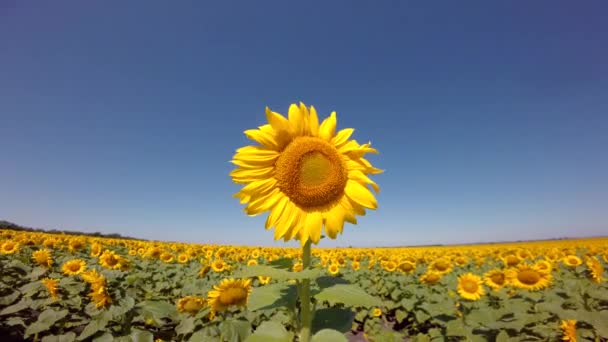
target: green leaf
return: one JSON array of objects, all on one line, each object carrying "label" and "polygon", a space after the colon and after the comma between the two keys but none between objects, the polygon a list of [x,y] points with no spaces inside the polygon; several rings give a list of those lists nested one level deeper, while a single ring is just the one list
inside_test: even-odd
[{"label": "green leaf", "polygon": [[112,317],[112,313],[108,311],[104,311],[99,314],[92,319],[85,327],[81,333],[78,337],[78,340],[83,340],[93,335],[99,331],[105,329],[109,321]]},{"label": "green leaf", "polygon": [[378,298],[372,296],[358,286],[350,284],[339,284],[323,289],[318,294],[314,296],[317,301],[328,301],[332,306],[339,303],[349,306],[370,308],[377,307],[382,305],[382,301]]},{"label": "green leaf", "polygon": [[395,316],[397,320],[397,322],[401,322],[410,314],[406,311],[401,309],[397,309],[395,312]]},{"label": "green leaf", "polygon": [[41,313],[38,317],[37,321],[30,325],[26,330],[24,336],[25,337],[44,331],[48,330],[54,323],[62,319],[68,314],[68,310],[64,310],[56,311],[50,308]]},{"label": "green leaf", "polygon": [[316,279],[316,281],[317,285],[321,288],[325,288],[333,286],[337,284],[349,284],[349,282],[343,278],[331,276],[321,276]]},{"label": "green leaf", "polygon": [[293,305],[297,298],[297,294],[296,287],[292,285],[287,287],[285,283],[277,283],[259,287],[252,289],[247,308],[252,311],[263,309],[262,310],[275,308],[285,306]]},{"label": "green leaf", "polygon": [[269,265],[275,268],[288,270],[292,268],[293,264],[293,259],[289,258],[280,258],[270,262]]},{"label": "green leaf", "polygon": [[4,306],[12,304],[20,295],[20,293],[19,291],[15,291],[10,294],[2,297],[0,297],[0,306]]},{"label": "green leaf", "polygon": [[460,337],[467,336],[467,332],[464,327],[464,323],[460,320],[453,320],[446,323],[446,335],[449,336],[456,336]]},{"label": "green leaf", "polygon": [[312,337],[312,341],[310,342],[346,342],[348,341],[344,334],[338,331],[330,329],[323,329],[318,332]]},{"label": "green leaf", "polygon": [[40,276],[41,276],[47,272],[47,268],[41,267],[35,267],[30,273],[28,277],[28,279],[33,280],[33,281],[38,280]]},{"label": "green leaf", "polygon": [[19,291],[25,296],[31,297],[32,296],[40,291],[45,286],[39,281],[33,281],[19,288]]},{"label": "green leaf", "polygon": [[261,276],[268,276],[275,280],[289,280],[296,279],[294,280],[312,279],[316,278],[321,275],[324,271],[321,269],[310,269],[304,270],[300,272],[291,272],[286,270],[264,265],[251,265],[253,266],[248,266],[235,274],[235,277],[240,278],[247,278]]},{"label": "green leaf", "polygon": [[496,342],[507,342],[511,339],[506,331],[507,330],[502,330],[496,337]]},{"label": "green leaf", "polygon": [[158,319],[175,316],[177,313],[176,306],[168,302],[162,301],[145,301],[140,303],[135,307],[139,308],[144,315],[150,315]]},{"label": "green leaf", "polygon": [[153,334],[147,331],[140,330],[136,329],[134,329],[130,335],[132,342],[153,342]]},{"label": "green leaf", "polygon": [[355,315],[350,309],[334,308],[327,308],[325,309],[320,309],[315,312],[312,324],[312,332],[314,333],[329,329],[343,333],[345,333],[351,330]]},{"label": "green leaf", "polygon": [[92,341],[95,342],[113,342],[114,340],[114,338],[112,334],[107,332],[102,335],[93,339]]},{"label": "green leaf", "polygon": [[263,323],[257,328],[255,332],[246,339],[246,342],[291,342],[293,339],[293,333],[289,332],[280,324],[276,322],[272,321],[268,321]]},{"label": "green leaf", "polygon": [[72,332],[68,332],[68,333],[61,335],[52,335],[46,336],[42,338],[41,342],[71,342],[75,340],[76,336],[76,334]]},{"label": "green leaf", "polygon": [[230,341],[244,341],[251,333],[251,325],[249,322],[242,320],[229,319],[222,322],[219,326],[221,337],[226,339]]},{"label": "green leaf", "polygon": [[175,332],[179,335],[185,335],[190,333],[194,330],[195,326],[195,318],[193,317],[188,317],[184,319],[175,327]]}]

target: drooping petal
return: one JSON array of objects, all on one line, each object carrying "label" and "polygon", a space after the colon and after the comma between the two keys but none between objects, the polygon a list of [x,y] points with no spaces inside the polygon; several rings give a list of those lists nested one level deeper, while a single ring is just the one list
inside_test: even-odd
[{"label": "drooping petal", "polygon": [[368,188],[355,181],[349,180],[347,183],[345,190],[345,193],[350,199],[364,207],[373,209],[377,209],[377,202],[374,196]]},{"label": "drooping petal", "polygon": [[335,112],[332,112],[329,117],[324,120],[321,124],[319,128],[319,137],[329,142],[330,142],[333,137],[334,137],[336,128],[337,121]]},{"label": "drooping petal", "polygon": [[332,140],[331,143],[337,148],[339,148],[346,143],[352,134],[353,134],[354,130],[353,128],[347,128],[339,131],[336,135]]},{"label": "drooping petal", "polygon": [[362,184],[366,183],[371,185],[377,194],[380,190],[379,186],[362,172],[363,171],[357,170],[350,170],[348,174],[348,178],[358,182]]},{"label": "drooping petal", "polygon": [[322,213],[318,212],[308,212],[306,218],[304,225],[304,233],[301,241],[304,240],[304,244],[309,237],[312,241],[312,242],[316,244],[319,242],[321,234],[323,222],[323,218]]},{"label": "drooping petal", "polygon": [[259,130],[251,129],[253,130],[248,130],[244,132],[249,139],[259,143],[260,144],[265,147],[273,149],[277,149],[278,145],[273,136],[269,133]]},{"label": "drooping petal", "polygon": [[328,237],[332,239],[336,238],[338,233],[342,232],[344,224],[344,218],[345,214],[344,207],[340,205],[337,205],[328,212],[324,214],[325,220],[325,231]]},{"label": "drooping petal", "polygon": [[315,137],[319,135],[319,125],[318,116],[316,110],[312,105],[310,108],[310,111],[309,124],[311,136]]}]

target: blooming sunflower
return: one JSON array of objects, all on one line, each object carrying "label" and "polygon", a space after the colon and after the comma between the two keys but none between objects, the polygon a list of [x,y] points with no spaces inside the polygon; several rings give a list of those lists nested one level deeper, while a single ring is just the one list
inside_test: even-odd
[{"label": "blooming sunflower", "polygon": [[380,169],[375,168],[363,157],[367,153],[378,153],[368,144],[361,145],[349,139],[354,130],[349,128],[336,132],[336,116],[335,111],[320,124],[314,107],[307,108],[302,102],[299,107],[295,103],[289,107],[288,119],[266,107],[266,115],[269,123],[256,130],[248,130],[244,132],[247,137],[260,145],[238,148],[232,161],[238,168],[231,172],[233,182],[246,185],[234,196],[240,199],[241,204],[246,204],[245,213],[253,216],[270,211],[265,224],[266,230],[275,227],[274,234],[275,240],[282,238],[286,241],[298,238],[303,246],[309,240],[318,244],[324,226],[327,237],[334,239],[342,232],[345,221],[356,224],[355,214],[364,216],[365,208],[377,209],[376,198],[366,185],[371,185],[377,194],[380,187],[366,175],[382,173]]},{"label": "blooming sunflower", "polygon": [[190,260],[189,256],[185,253],[180,253],[177,258],[178,263],[182,263],[182,264],[186,263]]},{"label": "blooming sunflower", "polygon": [[428,271],[422,275],[421,275],[419,279],[421,283],[427,284],[429,285],[433,285],[437,283],[441,280],[443,274],[433,271],[430,270]]},{"label": "blooming sunflower", "polygon": [[358,261],[355,261],[351,262],[351,267],[354,271],[358,271],[360,268],[360,262]]},{"label": "blooming sunflower", "polygon": [[586,262],[591,279],[595,282],[600,283],[602,280],[603,271],[603,267],[600,261],[595,257],[589,257]]},{"label": "blooming sunflower", "polygon": [[206,266],[202,266],[198,273],[198,277],[205,277],[210,270],[211,270],[211,266],[209,265],[204,265]]},{"label": "blooming sunflower", "polygon": [[545,272],[551,272],[552,268],[552,264],[548,261],[544,260],[538,260],[534,265],[534,266],[538,271]]},{"label": "blooming sunflower", "polygon": [[458,277],[458,285],[457,290],[461,297],[470,300],[478,300],[486,293],[482,285],[482,279],[478,276],[471,273],[467,273]]},{"label": "blooming sunflower", "polygon": [[0,245],[0,253],[5,254],[13,254],[19,250],[19,243],[12,241],[8,240],[10,241],[6,241]]},{"label": "blooming sunflower", "polygon": [[385,261],[381,262],[381,265],[385,271],[389,272],[393,272],[397,269],[398,265],[395,261],[389,260],[390,261]]},{"label": "blooming sunflower", "polygon": [[550,285],[552,278],[550,273],[540,271],[534,267],[526,264],[521,264],[515,268],[508,271],[508,276],[509,282],[512,286],[533,291],[544,289]]},{"label": "blooming sunflower", "polygon": [[200,311],[207,303],[205,298],[197,296],[186,296],[178,300],[177,307],[178,312],[188,313],[189,314],[194,315]]},{"label": "blooming sunflower", "polygon": [[256,259],[251,259],[247,261],[247,266],[258,265],[258,263]]},{"label": "blooming sunflower", "polygon": [[231,306],[237,306],[246,307],[251,290],[251,279],[240,279],[236,280],[232,278],[227,279],[223,279],[219,285],[214,285],[212,290],[209,291],[207,296],[209,305],[211,310],[211,319],[215,318],[215,313],[224,311]]},{"label": "blooming sunflower", "polygon": [[77,275],[83,272],[86,268],[86,263],[84,260],[80,259],[73,259],[66,262],[62,265],[62,270],[64,274],[69,275]]},{"label": "blooming sunflower", "polygon": [[221,259],[217,259],[211,263],[211,266],[214,272],[216,272],[220,273],[230,269],[229,265],[228,265]]},{"label": "blooming sunflower", "polygon": [[382,310],[379,308],[374,308],[372,311],[372,316],[375,317],[380,317],[382,314]]},{"label": "blooming sunflower", "polygon": [[172,263],[174,260],[174,255],[171,253],[167,252],[163,252],[160,256],[160,260],[166,263]]},{"label": "blooming sunflower", "polygon": [[449,259],[444,258],[440,258],[435,260],[429,265],[429,269],[430,269],[435,272],[443,274],[446,274],[452,271],[452,264]]},{"label": "blooming sunflower", "polygon": [[401,272],[406,273],[412,273],[415,271],[416,265],[414,262],[408,261],[407,260],[399,264],[398,268]]},{"label": "blooming sunflower", "polygon": [[41,280],[41,282],[45,287],[49,293],[52,298],[54,299],[58,298],[58,292],[57,294],[58,286],[58,279],[46,278],[45,278]]},{"label": "blooming sunflower", "polygon": [[338,274],[340,272],[340,268],[338,264],[334,263],[331,263],[328,267],[327,269],[330,274],[334,276]]},{"label": "blooming sunflower", "polygon": [[104,267],[112,270],[123,269],[127,268],[128,260],[125,258],[117,254],[113,251],[109,250],[105,250],[99,257],[99,264]]},{"label": "blooming sunflower", "polygon": [[571,267],[575,267],[581,265],[582,263],[582,261],[578,256],[574,255],[566,255],[562,260],[564,264]]},{"label": "blooming sunflower", "polygon": [[560,326],[563,335],[562,338],[563,341],[568,341],[575,342],[577,341],[576,334],[576,325],[577,321],[575,320],[562,320]]},{"label": "blooming sunflower", "polygon": [[493,269],[484,274],[484,283],[488,286],[496,290],[498,290],[505,286],[507,283],[507,278],[504,271],[503,271],[499,269]]},{"label": "blooming sunflower", "polygon": [[49,267],[51,266],[53,262],[50,251],[49,251],[45,249],[41,249],[32,253],[32,259],[39,265],[45,267]]},{"label": "blooming sunflower", "polygon": [[271,277],[267,276],[258,276],[258,279],[261,285],[265,285],[269,283],[271,279]]}]

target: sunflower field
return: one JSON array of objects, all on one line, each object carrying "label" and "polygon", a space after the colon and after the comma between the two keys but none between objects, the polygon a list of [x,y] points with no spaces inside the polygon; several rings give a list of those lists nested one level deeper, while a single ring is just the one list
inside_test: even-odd
[{"label": "sunflower field", "polygon": [[296,339],[298,306],[296,283],[312,278],[311,299],[315,308],[312,323],[313,341],[461,341],[553,341],[557,340],[604,341],[608,338],[608,286],[604,269],[608,262],[608,239],[565,240],[522,243],[440,247],[315,249],[312,253],[311,268],[303,270],[301,249],[207,245],[111,239],[0,230],[0,334],[2,340],[63,341],[289,341]]}]

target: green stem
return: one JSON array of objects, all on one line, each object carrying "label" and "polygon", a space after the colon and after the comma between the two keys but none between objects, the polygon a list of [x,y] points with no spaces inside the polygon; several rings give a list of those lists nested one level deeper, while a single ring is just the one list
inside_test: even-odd
[{"label": "green stem", "polygon": [[[301,310],[301,321],[300,342],[309,342],[311,337],[311,333],[312,317],[311,312],[310,289],[310,281],[311,280],[307,279],[302,280],[300,296]],[[307,270],[310,266],[311,252],[311,240],[308,240],[303,247],[303,270]]]}]

